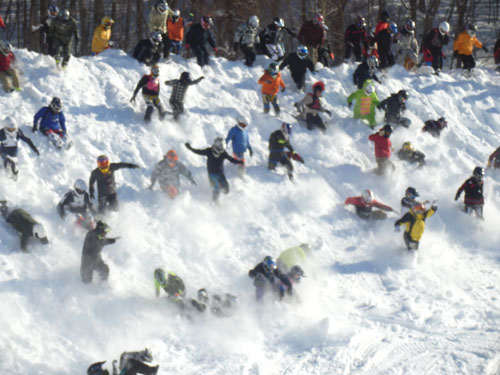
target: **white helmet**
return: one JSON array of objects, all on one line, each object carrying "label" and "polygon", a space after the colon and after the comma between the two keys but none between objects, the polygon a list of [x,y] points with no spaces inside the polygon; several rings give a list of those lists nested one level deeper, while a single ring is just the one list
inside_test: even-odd
[{"label": "white helmet", "polygon": [[374,86],[372,85],[374,84],[369,84],[364,87],[364,91],[367,95],[371,95],[375,90]]},{"label": "white helmet", "polygon": [[363,191],[361,196],[364,203],[368,204],[372,203],[374,199],[374,195],[372,191],[368,189],[367,189]]},{"label": "white helmet", "polygon": [[33,226],[33,236],[38,239],[41,240],[47,239],[47,236],[44,227],[40,224],[38,223]]},{"label": "white helmet", "polygon": [[9,133],[15,133],[16,129],[17,131],[17,126],[13,119],[10,117],[6,117],[4,121],[5,123],[5,130]]},{"label": "white helmet", "polygon": [[251,28],[256,29],[258,28],[260,23],[259,19],[255,14],[248,19],[248,24]]},{"label": "white helmet", "polygon": [[74,186],[73,186],[77,194],[83,194],[87,189],[86,182],[81,179],[77,179],[74,184]]},{"label": "white helmet", "polygon": [[439,32],[443,35],[444,35],[448,34],[450,30],[450,26],[448,22],[444,21],[439,24]]}]

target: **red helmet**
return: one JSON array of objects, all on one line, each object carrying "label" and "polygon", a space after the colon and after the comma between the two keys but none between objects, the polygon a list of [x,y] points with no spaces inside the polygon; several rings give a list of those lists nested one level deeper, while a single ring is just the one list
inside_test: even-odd
[{"label": "red helmet", "polygon": [[102,170],[105,169],[109,168],[110,164],[109,158],[105,155],[101,155],[97,158],[97,162],[98,168]]},{"label": "red helmet", "polygon": [[166,159],[169,165],[171,166],[175,165],[179,158],[175,150],[171,149],[172,150],[169,150],[165,156]]},{"label": "red helmet", "polygon": [[316,13],[314,16],[313,21],[317,24],[323,24],[324,22],[324,18],[320,13]]},{"label": "red helmet", "polygon": [[321,81],[316,81],[318,82],[314,83],[312,87],[313,91],[313,92],[319,89],[319,90],[324,91],[325,91],[325,84]]},{"label": "red helmet", "polygon": [[416,202],[412,207],[412,211],[417,214],[422,214],[424,213],[426,209],[424,204],[419,202]]}]

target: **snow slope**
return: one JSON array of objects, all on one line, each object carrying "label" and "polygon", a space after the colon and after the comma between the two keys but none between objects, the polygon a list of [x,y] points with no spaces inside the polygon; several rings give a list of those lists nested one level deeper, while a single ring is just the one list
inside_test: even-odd
[{"label": "snow slope", "polygon": [[[39,133],[31,136],[43,154],[38,158],[23,144],[19,157],[21,175],[17,183],[1,176],[0,197],[22,207],[45,225],[52,241],[49,246],[34,245],[30,254],[19,253],[17,235],[4,223],[0,224],[0,374],[83,374],[91,362],[107,359],[107,366],[125,350],[151,348],[163,374],[497,374],[500,366],[499,341],[500,301],[498,295],[500,176],[488,175],[485,180],[485,222],[463,215],[453,195],[476,165],[485,165],[488,156],[500,143],[499,77],[491,70],[479,70],[473,79],[463,79],[458,72],[444,72],[440,77],[409,74],[397,65],[376,89],[381,99],[404,87],[409,91],[408,114],[413,123],[410,129],[397,129],[392,138],[396,150],[408,139],[427,155],[428,167],[419,170],[395,160],[397,172],[384,179],[373,174],[374,161],[369,129],[352,118],[344,100],[354,89],[351,79],[353,64],[322,70],[308,80],[308,87],[318,78],[327,84],[326,101],[333,114],[328,134],[313,133],[294,123],[292,142],[307,164],[296,165],[296,184],[289,183],[284,170],[271,174],[267,169],[267,139],[283,120],[293,121],[293,103],[300,98],[287,71],[283,74],[289,89],[279,97],[284,115],[277,117],[263,115],[257,81],[268,61],[261,57],[251,70],[240,63],[215,59],[203,71],[192,59],[161,64],[161,80],[176,78],[186,69],[194,79],[203,74],[207,79],[189,89],[185,115],[179,124],[168,120],[144,125],[142,119],[145,108],[140,95],[135,106],[128,103],[136,83],[147,70],[120,51],[107,51],[96,58],[72,58],[66,72],[55,72],[52,59],[24,50],[15,51],[24,68],[24,91],[0,96],[3,116],[12,116],[29,135],[33,114],[53,96],[61,96],[74,148],[64,152],[54,151]],[[78,272],[84,233],[58,218],[54,206],[77,177],[87,179],[99,154],[107,153],[113,161],[137,162],[143,168],[117,172],[121,210],[105,219],[121,241],[105,248],[102,255],[112,270],[108,283],[82,284]],[[368,225],[344,208],[343,199],[371,187],[379,200],[399,209],[399,200],[409,184],[416,187],[423,199],[438,199],[439,211],[428,220],[417,261],[405,252],[401,234],[393,233],[394,214],[385,222]],[[297,287],[301,304],[270,302],[256,306],[247,271],[268,254],[277,256],[282,249],[308,241],[316,254],[303,282]],[[239,113],[251,120],[250,134],[255,154],[248,162],[246,182],[238,178],[233,164],[225,167],[232,192],[222,197],[220,207],[212,205],[204,158],[189,152],[182,145],[188,140],[195,148],[207,147],[217,134],[225,135]],[[173,270],[185,280],[190,296],[200,287],[234,293],[240,297],[240,310],[230,319],[205,318],[189,320],[179,316],[161,299],[154,299],[152,272],[157,267]],[[159,191],[146,190],[153,166],[169,148],[175,148],[193,172],[198,185],[192,188],[185,179],[180,197],[171,201]],[[419,131],[424,120],[445,116],[450,124],[439,140]],[[169,88],[163,86],[161,96],[168,109]]]}]

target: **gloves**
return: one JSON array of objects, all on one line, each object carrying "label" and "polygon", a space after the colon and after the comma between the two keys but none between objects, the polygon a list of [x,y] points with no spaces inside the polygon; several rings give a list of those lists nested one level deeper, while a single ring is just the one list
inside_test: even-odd
[{"label": "gloves", "polygon": [[348,102],[348,107],[351,108],[352,108],[353,102],[351,101],[352,102]]},{"label": "gloves", "polygon": [[332,52],[331,53],[330,51],[329,56],[333,61],[335,58],[334,53]]},{"label": "gloves", "polygon": [[192,150],[192,148],[189,142],[186,142],[185,144],[186,145],[184,146],[190,150]]},{"label": "gloves", "polygon": [[481,48],[487,53],[488,53],[488,49],[484,46]]},{"label": "gloves", "polygon": [[459,195],[458,193],[455,197],[455,201],[457,201],[459,199]]},{"label": "gloves", "polygon": [[239,43],[235,42],[234,42],[233,46],[233,50],[236,52],[237,52],[239,47]]},{"label": "gloves", "polygon": [[134,163],[131,167],[133,169],[137,169],[141,167],[135,164]]},{"label": "gloves", "polygon": [[400,232],[401,229],[399,225],[395,226],[395,232]]},{"label": "gloves", "polygon": [[37,127],[34,125],[33,124],[32,131],[34,134],[37,130]]},{"label": "gloves", "polygon": [[250,147],[249,149],[249,153],[250,157],[253,157],[253,151]]},{"label": "gloves", "polygon": [[459,55],[457,50],[456,49],[453,53],[453,58],[458,58]]},{"label": "gloves", "polygon": [[218,48],[216,47],[214,47],[213,50],[216,55],[218,55]]},{"label": "gloves", "polygon": [[40,153],[39,150],[35,147],[34,150],[34,151],[39,157]]},{"label": "gloves", "polygon": [[331,112],[328,110],[323,111],[331,117],[332,113],[331,115]]},{"label": "gloves", "polygon": [[189,49],[190,48],[190,44],[188,43],[185,44],[185,49]]},{"label": "gloves", "polygon": [[135,103],[135,99],[136,99],[135,95],[130,99],[130,103]]},{"label": "gloves", "polygon": [[284,92],[285,91],[285,87],[284,86],[281,90],[281,92]]}]

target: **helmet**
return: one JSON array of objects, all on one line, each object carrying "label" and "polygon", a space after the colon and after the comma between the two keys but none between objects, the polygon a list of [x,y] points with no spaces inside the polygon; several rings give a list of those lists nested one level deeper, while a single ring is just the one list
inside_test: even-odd
[{"label": "helmet", "polygon": [[474,177],[480,180],[481,179],[482,179],[485,174],[484,168],[480,167],[475,167],[473,171],[473,177]]},{"label": "helmet", "polygon": [[398,28],[396,24],[397,23],[391,22],[389,25],[388,29],[393,33],[396,34],[398,32]]},{"label": "helmet", "polygon": [[105,155],[100,155],[99,157],[98,155],[97,162],[98,168],[102,170],[109,168],[110,164],[109,158]]},{"label": "helmet", "polygon": [[33,236],[38,239],[41,240],[48,238],[44,228],[41,224],[37,223],[33,226]]},{"label": "helmet", "polygon": [[8,41],[4,40],[0,40],[0,53],[6,56],[12,51],[12,47],[10,43]]},{"label": "helmet", "polygon": [[386,11],[384,11],[382,12],[380,17],[383,22],[388,22],[390,18],[390,16],[388,12]]},{"label": "helmet", "polygon": [[165,13],[168,9],[168,4],[164,1],[159,1],[156,6],[156,10],[160,13]]},{"label": "helmet", "polygon": [[114,20],[110,17],[106,16],[102,18],[101,23],[103,25],[108,28],[112,26],[113,23],[114,25]]},{"label": "helmet", "polygon": [[64,9],[59,13],[59,17],[63,20],[66,21],[70,19],[70,14],[69,10],[65,9]]},{"label": "helmet", "polygon": [[85,182],[81,179],[77,179],[74,184],[73,186],[76,193],[81,195],[82,194],[87,190],[87,187]]},{"label": "helmet", "polygon": [[370,68],[375,69],[379,64],[377,57],[372,55],[368,57],[367,62]]},{"label": "helmet", "polygon": [[393,130],[393,127],[391,125],[387,124],[381,129],[386,133],[384,134],[388,135],[392,134]]},{"label": "helmet", "polygon": [[60,98],[56,97],[54,97],[49,105],[50,109],[54,112],[58,113],[61,111],[62,107],[62,102]]},{"label": "helmet", "polygon": [[172,17],[174,20],[175,22],[180,16],[180,11],[179,9],[176,9],[172,10]]},{"label": "helmet", "polygon": [[154,64],[151,68],[151,75],[156,78],[157,76],[158,78],[160,74],[159,67],[157,64]]},{"label": "helmet", "polygon": [[447,127],[447,120],[443,117],[442,117],[437,120],[437,121],[441,127],[442,128]]},{"label": "helmet", "polygon": [[355,25],[359,28],[364,28],[366,27],[366,23],[365,18],[359,15],[355,17],[354,21]]},{"label": "helmet", "polygon": [[281,127],[281,131],[284,137],[288,140],[290,135],[292,134],[292,125],[288,123],[284,122],[283,122]]},{"label": "helmet", "polygon": [[402,148],[406,151],[414,151],[414,147],[412,143],[408,141],[409,142],[404,142],[402,146]]},{"label": "helmet", "polygon": [[374,84],[369,84],[364,87],[364,91],[366,94],[367,95],[371,95],[375,90],[374,86],[372,85]]},{"label": "helmet", "polygon": [[205,288],[202,288],[197,291],[197,296],[198,300],[204,303],[208,303],[209,301],[209,299],[208,294]]},{"label": "helmet", "polygon": [[153,357],[151,352],[150,349],[146,348],[144,350],[140,352],[140,360],[144,362],[151,362],[153,361]]},{"label": "helmet", "polygon": [[238,116],[237,119],[237,126],[241,128],[242,129],[246,128],[248,126],[248,122],[244,117],[240,116]]},{"label": "helmet", "polygon": [[182,74],[181,72],[180,80],[186,82],[190,81],[190,73],[188,72],[183,72]]},{"label": "helmet", "polygon": [[406,31],[411,32],[415,30],[416,26],[415,22],[411,19],[406,21],[405,27]]},{"label": "helmet", "polygon": [[59,8],[54,4],[51,5],[50,4],[47,10],[48,17],[53,19],[56,18],[59,12]]},{"label": "helmet", "polygon": [[275,25],[280,28],[284,28],[285,26],[283,19],[279,18],[274,18],[273,23]]},{"label": "helmet", "polygon": [[306,46],[300,45],[297,48],[296,52],[300,59],[304,59],[308,54],[308,48]]},{"label": "helmet", "polygon": [[267,70],[272,76],[276,76],[279,72],[279,68],[278,64],[273,62],[274,63],[270,63],[267,69]]},{"label": "helmet", "polygon": [[248,24],[251,28],[256,29],[258,28],[260,23],[259,19],[255,14],[248,19]]},{"label": "helmet", "polygon": [[448,34],[450,30],[450,26],[448,22],[444,21],[439,24],[439,32],[443,35]]},{"label": "helmet", "polygon": [[467,27],[467,31],[469,35],[474,36],[477,32],[478,31],[477,26],[473,24],[469,24]]},{"label": "helmet", "polygon": [[212,145],[212,151],[214,155],[214,156],[218,157],[219,156],[223,153],[225,149],[224,142],[222,137],[216,137]]},{"label": "helmet", "polygon": [[209,15],[204,15],[206,16],[202,16],[201,20],[201,24],[204,29],[209,29],[212,25],[213,27],[213,21],[211,16]]},{"label": "helmet", "polygon": [[108,233],[111,229],[107,224],[100,220],[99,220],[96,225],[96,228],[94,229],[98,230],[96,231],[102,234]]},{"label": "helmet", "polygon": [[409,198],[413,199],[419,196],[419,195],[415,188],[411,187],[408,187],[405,192],[405,196]]},{"label": "helmet", "polygon": [[369,189],[367,189],[363,191],[361,195],[361,198],[364,203],[369,204],[374,200],[374,196],[373,192]]},{"label": "helmet", "polygon": [[317,82],[313,84],[312,88],[313,92],[317,91],[318,90],[325,91],[325,84],[321,81],[317,81]]},{"label": "helmet", "polygon": [[165,158],[170,166],[171,166],[175,165],[179,158],[178,159],[178,155],[175,150],[171,149],[165,154]]},{"label": "helmet", "polygon": [[98,362],[90,365],[87,371],[87,375],[107,375],[110,373],[106,370],[104,370],[103,371],[102,366],[106,361],[101,361],[103,362]]},{"label": "helmet", "polygon": [[324,22],[324,18],[320,13],[316,13],[313,18],[313,22],[317,24],[323,24]]},{"label": "helmet", "polygon": [[425,212],[426,208],[424,204],[419,202],[415,202],[417,203],[414,203],[411,209],[414,213],[418,214],[422,214]]},{"label": "helmet", "polygon": [[398,95],[400,102],[405,103],[408,98],[406,90],[400,90],[399,92],[398,90]]},{"label": "helmet", "polygon": [[10,133],[15,133],[15,132],[17,129],[17,125],[11,117],[6,117],[4,121],[5,123],[5,130]]},{"label": "helmet", "polygon": [[162,42],[162,36],[160,32],[156,31],[152,32],[150,40],[155,44],[160,44],[158,43]]},{"label": "helmet", "polygon": [[306,276],[302,268],[298,265],[294,265],[290,270],[289,274],[288,275],[297,281],[301,280],[299,279]]},{"label": "helmet", "polygon": [[275,260],[275,259],[270,256],[266,256],[262,262],[265,268],[266,268],[269,270],[273,270],[277,269],[277,264]]},{"label": "helmet", "polygon": [[164,285],[166,282],[165,271],[161,268],[157,268],[154,272],[154,278],[157,283],[161,285]]}]

